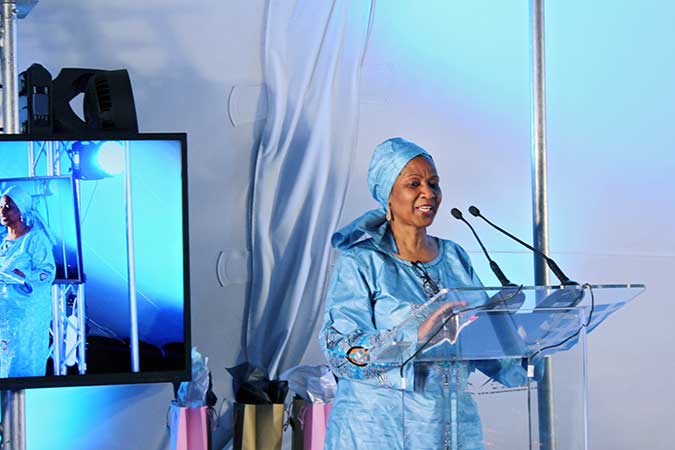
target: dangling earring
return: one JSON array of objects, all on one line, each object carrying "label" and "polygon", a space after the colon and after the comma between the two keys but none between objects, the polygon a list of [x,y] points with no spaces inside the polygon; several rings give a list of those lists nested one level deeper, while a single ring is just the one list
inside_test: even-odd
[{"label": "dangling earring", "polygon": [[387,208],[385,219],[389,222],[393,219],[392,218],[391,212],[389,208]]}]

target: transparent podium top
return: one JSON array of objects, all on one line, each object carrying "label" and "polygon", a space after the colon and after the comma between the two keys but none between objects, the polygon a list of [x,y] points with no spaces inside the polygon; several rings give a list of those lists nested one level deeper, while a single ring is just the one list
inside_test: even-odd
[{"label": "transparent podium top", "polygon": [[569,349],[576,344],[579,334],[590,332],[614,312],[633,299],[646,288],[641,284],[607,285],[585,285],[568,286],[527,286],[443,289],[435,296],[424,303],[411,305],[408,316],[398,326],[383,335],[379,342],[368,351],[369,362],[403,363],[409,360],[426,361],[476,360],[542,356]]}]

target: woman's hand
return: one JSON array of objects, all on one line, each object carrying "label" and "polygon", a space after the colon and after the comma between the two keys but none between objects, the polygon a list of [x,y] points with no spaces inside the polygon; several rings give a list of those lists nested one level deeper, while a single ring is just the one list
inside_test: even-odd
[{"label": "woman's hand", "polygon": [[461,308],[468,304],[464,301],[450,301],[443,304],[435,311],[422,323],[418,329],[418,342],[427,339],[429,334],[433,331],[434,327],[440,325],[452,312],[453,308]]}]

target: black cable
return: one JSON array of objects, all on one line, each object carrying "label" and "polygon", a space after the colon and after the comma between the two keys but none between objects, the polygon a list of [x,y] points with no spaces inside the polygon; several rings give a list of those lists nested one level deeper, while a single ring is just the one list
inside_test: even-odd
[{"label": "black cable", "polygon": [[93,188],[87,205],[82,216],[81,221],[81,226],[85,222],[87,217],[88,217],[89,210],[91,206],[100,180],[96,180]]},{"label": "black cable", "polygon": [[585,323],[581,325],[577,331],[560,342],[560,343],[544,347],[540,349],[528,358],[532,360],[544,351],[561,346],[568,342],[572,339],[579,336],[582,329],[588,327],[591,321],[595,306],[593,290],[591,284],[586,283],[581,286],[584,288],[588,288],[591,295],[591,308],[587,319]]},{"label": "black cable", "polygon": [[501,297],[485,304],[466,308],[451,313],[428,339],[419,347],[415,353],[408,358],[401,364],[400,373],[401,378],[404,378],[403,374],[405,366],[426,348],[429,344],[446,325],[447,323],[457,315],[472,311],[492,307],[500,303],[504,303],[518,295],[521,291],[524,285],[520,285],[510,296],[505,297]]},{"label": "black cable", "polygon": [[[71,171],[72,169],[72,164],[73,166],[75,162],[73,156],[74,151],[72,147],[75,142],[76,141],[71,141],[70,144],[70,148],[66,148],[66,154],[68,157],[71,163]],[[67,144],[63,144],[66,145],[67,147]]]}]

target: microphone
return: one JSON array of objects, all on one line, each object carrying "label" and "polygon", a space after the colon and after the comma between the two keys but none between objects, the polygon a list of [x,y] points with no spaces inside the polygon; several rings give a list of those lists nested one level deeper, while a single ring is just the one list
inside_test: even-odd
[{"label": "microphone", "polygon": [[527,248],[543,258],[546,262],[548,266],[555,275],[564,286],[574,285],[578,285],[578,283],[569,279],[552,259],[539,250],[524,242],[515,236],[503,229],[493,223],[482,215],[477,207],[473,206],[469,206],[469,211],[473,216],[481,218],[491,226]]},{"label": "microphone", "polygon": [[472,226],[463,216],[460,210],[456,208],[452,208],[451,213],[454,218],[463,222],[469,227],[482,249],[490,264],[490,268],[497,277],[504,288],[489,298],[484,308],[488,310],[507,310],[507,314],[487,314],[502,347],[504,354],[522,354],[522,340],[517,331],[517,327],[511,315],[511,310],[518,310],[522,305],[526,298],[525,294],[519,288],[514,291],[517,285],[509,281],[496,262],[492,260],[479,237]]},{"label": "microphone", "polygon": [[451,213],[454,218],[463,222],[469,227],[479,244],[489,262],[490,267],[493,272],[496,276],[500,282],[502,286],[516,286],[515,284],[510,282],[504,274],[496,262],[491,259],[485,247],[472,226],[463,216],[461,211],[456,208],[452,208]]}]

